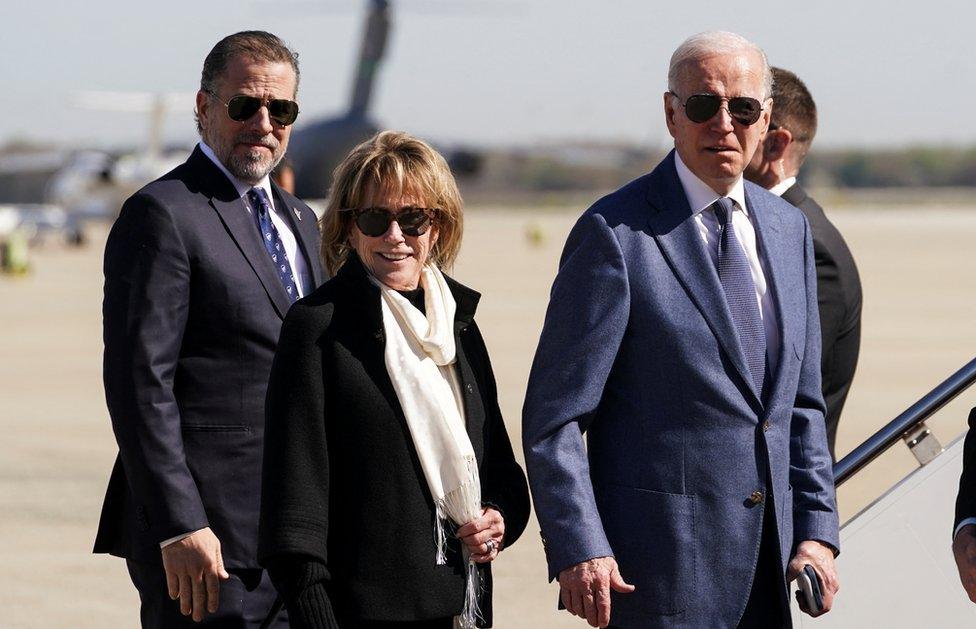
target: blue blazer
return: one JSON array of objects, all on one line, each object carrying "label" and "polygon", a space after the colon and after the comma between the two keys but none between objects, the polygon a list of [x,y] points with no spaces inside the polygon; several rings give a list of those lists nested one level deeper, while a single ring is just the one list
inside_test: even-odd
[{"label": "blue blazer", "polygon": [[[621,627],[734,627],[744,611],[758,558],[764,509],[773,508],[784,571],[797,542],[815,538],[839,548],[838,523],[831,462],[826,443],[820,369],[820,336],[813,249],[808,223],[798,209],[746,181],[746,199],[773,292],[782,344],[765,400],[755,390],[715,268],[702,241],[675,168],[673,151],[655,170],[596,202],[578,221],[567,239],[530,377],[523,415],[523,439],[528,473],[546,548],[550,579],[569,566],[594,557],[615,555],[624,579],[636,586],[634,594],[612,596],[611,623]],[[759,491],[762,501],[750,500]]]}]

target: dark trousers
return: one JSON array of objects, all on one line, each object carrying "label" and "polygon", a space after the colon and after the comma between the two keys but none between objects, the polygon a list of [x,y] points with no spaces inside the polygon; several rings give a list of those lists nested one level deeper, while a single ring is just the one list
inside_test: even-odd
[{"label": "dark trousers", "polygon": [[778,542],[771,503],[767,502],[764,512],[762,536],[756,571],[745,611],[738,625],[739,629],[772,629],[792,627],[792,619],[790,614],[785,582],[785,575],[782,567]]},{"label": "dark trousers", "polygon": [[[213,614],[205,613],[203,622],[195,623],[190,616],[182,616],[179,603],[169,598],[163,565],[126,561],[131,578],[139,593],[141,602],[140,617],[143,629],[172,629],[204,627],[208,629],[258,629],[274,603],[277,593],[264,570],[230,570],[230,579],[220,582],[220,595],[218,611]],[[288,629],[287,615],[283,610],[270,626],[276,629]]]}]

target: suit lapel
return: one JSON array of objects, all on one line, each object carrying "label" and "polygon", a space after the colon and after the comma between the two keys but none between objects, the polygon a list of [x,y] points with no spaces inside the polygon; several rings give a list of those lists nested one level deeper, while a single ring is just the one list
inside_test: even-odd
[{"label": "suit lapel", "polygon": [[759,398],[752,378],[715,268],[702,240],[684,192],[676,173],[673,152],[653,173],[648,185],[648,200],[655,211],[650,218],[650,229],[679,281],[684,286],[757,402]]},{"label": "suit lapel", "polygon": [[290,305],[290,300],[277,274],[273,264],[261,240],[254,218],[244,205],[244,201],[228,178],[202,151],[198,146],[193,152],[187,162],[202,194],[208,197],[210,205],[214,208],[229,234],[257,276],[272,302],[279,317],[283,318]]},{"label": "suit lapel", "polygon": [[293,196],[282,190],[272,182],[276,206],[282,215],[286,215],[290,225],[305,259],[312,279],[312,286],[307,288],[309,293],[323,283],[321,266],[319,262],[319,232],[317,228],[317,216],[310,208]]},{"label": "suit lapel", "polygon": [[261,240],[253,218],[244,205],[243,199],[239,198],[228,200],[212,197],[209,202],[217,212],[229,233],[256,274],[272,302],[279,317],[283,318],[290,306],[291,302],[278,276],[270,257]]},{"label": "suit lapel", "polygon": [[787,249],[784,242],[781,216],[768,204],[762,195],[752,194],[746,185],[745,195],[756,233],[760,256],[765,260],[765,270],[767,289],[772,291],[774,304],[776,309],[778,332],[780,336],[780,344],[776,371],[768,375],[773,379],[769,391],[769,400],[773,399],[783,379],[786,367],[790,364],[787,360],[792,342],[788,333],[790,322],[779,283],[786,275],[785,265],[790,256],[795,256],[797,252],[792,252]]}]

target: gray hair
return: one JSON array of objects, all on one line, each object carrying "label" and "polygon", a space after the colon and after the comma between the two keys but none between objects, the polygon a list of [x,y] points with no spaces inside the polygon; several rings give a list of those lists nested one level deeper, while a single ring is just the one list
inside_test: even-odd
[{"label": "gray hair", "polygon": [[716,55],[729,55],[736,54],[746,51],[753,51],[759,54],[763,64],[763,88],[762,100],[768,99],[772,95],[773,76],[765,52],[756,44],[738,34],[726,31],[707,31],[693,35],[680,44],[671,57],[668,75],[668,88],[673,92],[677,92],[677,83],[684,66],[689,62],[699,60],[705,57]]}]

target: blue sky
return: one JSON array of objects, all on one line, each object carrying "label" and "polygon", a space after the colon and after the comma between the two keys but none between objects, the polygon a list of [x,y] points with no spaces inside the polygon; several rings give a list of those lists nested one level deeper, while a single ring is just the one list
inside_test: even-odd
[{"label": "blue sky", "polygon": [[[976,144],[976,126],[970,114],[976,95],[976,58],[968,41],[976,9],[967,3],[932,0],[908,8],[878,0],[809,3],[801,8],[788,3],[672,2],[593,0],[393,0],[393,29],[372,112],[384,126],[404,129],[438,141],[499,145],[570,139],[626,141],[660,148],[670,144],[660,106],[670,52],[689,34],[717,27],[738,32],[763,45],[772,62],[797,72],[808,84],[820,108],[819,146],[899,146],[922,143]],[[302,68],[301,122],[342,110],[347,102],[366,3],[362,0],[287,1],[227,0],[144,2],[97,0],[81,3],[38,0],[7,3],[0,56],[7,98],[0,121],[0,143],[16,138],[96,146],[135,144],[145,139],[147,120],[138,114],[92,111],[71,106],[72,95],[82,90],[195,91],[203,58],[219,37],[244,28],[263,28],[279,34],[300,52]],[[168,116],[165,135],[168,140],[193,140],[192,98],[183,110]]]}]

